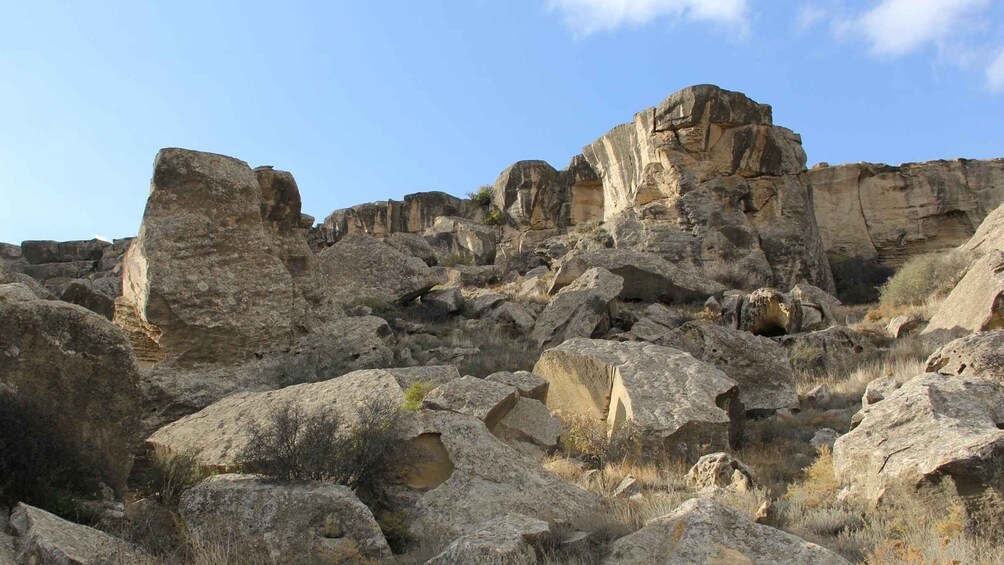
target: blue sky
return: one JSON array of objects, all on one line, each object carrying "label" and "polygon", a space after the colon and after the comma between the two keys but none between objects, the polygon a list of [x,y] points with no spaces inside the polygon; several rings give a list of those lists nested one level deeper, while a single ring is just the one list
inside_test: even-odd
[{"label": "blue sky", "polygon": [[473,0],[288,2],[0,1],[0,200],[0,241],[130,236],[139,229],[156,150],[170,145],[215,152],[291,171],[298,181],[306,212],[321,218],[337,208],[431,189],[461,195],[491,181],[508,165],[521,159],[544,159],[561,169],[584,145],[675,91],[690,84],[713,83],[773,105],[775,122],[801,133],[811,163],[863,161],[895,163],[956,157],[983,158],[1004,156],[1004,2],[993,0]]}]

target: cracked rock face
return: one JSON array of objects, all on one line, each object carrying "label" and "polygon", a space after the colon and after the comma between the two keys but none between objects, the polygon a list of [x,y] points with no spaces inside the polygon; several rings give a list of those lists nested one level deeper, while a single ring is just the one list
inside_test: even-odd
[{"label": "cracked rock face", "polygon": [[865,407],[855,418],[857,426],[836,440],[833,450],[835,476],[854,494],[877,500],[886,488],[898,481],[906,480],[918,485],[947,476],[952,478],[959,493],[965,495],[978,494],[985,488],[1002,489],[999,469],[1004,461],[1004,385],[996,381],[927,373],[912,379],[880,401]]},{"label": "cracked rock face", "polygon": [[754,102],[743,94],[701,84],[676,92],[657,106],[636,114],[633,121],[619,126],[585,148],[583,154],[603,183],[604,216],[617,247],[653,252],[672,262],[686,261],[708,273],[736,271],[756,279],[763,285],[789,287],[803,280],[831,292],[833,283],[812,209],[812,199],[805,171],[805,155],[798,134],[773,124],[771,107]]}]

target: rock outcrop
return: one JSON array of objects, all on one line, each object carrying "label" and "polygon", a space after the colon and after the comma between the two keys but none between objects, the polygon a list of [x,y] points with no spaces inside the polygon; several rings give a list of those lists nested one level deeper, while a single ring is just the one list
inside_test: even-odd
[{"label": "rock outcrop", "polygon": [[307,563],[324,562],[348,554],[347,541],[363,557],[377,559],[390,558],[390,548],[370,510],[345,486],[317,482],[270,484],[248,475],[225,474],[213,476],[183,493],[179,506],[180,514],[190,532],[196,537],[234,539],[268,555],[276,563]]},{"label": "rock outcrop", "polygon": [[751,489],[756,483],[752,472],[745,464],[726,453],[720,452],[706,455],[700,458],[691,468],[686,475],[686,480],[696,489],[724,489],[729,488],[746,491]]},{"label": "rock outcrop", "polygon": [[12,386],[19,401],[26,403],[44,421],[53,422],[49,432],[69,442],[93,468],[99,478],[118,491],[124,487],[131,467],[131,452],[138,440],[136,425],[140,408],[139,376],[135,358],[126,336],[108,320],[84,308],[63,302],[39,299],[23,284],[0,285],[0,385]]},{"label": "rock outcrop", "polygon": [[609,326],[609,305],[620,293],[624,282],[623,278],[601,268],[592,268],[582,274],[574,282],[557,293],[536,320],[530,338],[539,347],[554,347],[573,337],[592,337],[594,333],[605,331]]},{"label": "rock outcrop", "polygon": [[437,218],[447,216],[466,218],[481,221],[484,216],[484,209],[469,200],[461,199],[442,192],[421,192],[404,196],[402,201],[391,200],[357,205],[351,208],[336,210],[325,219],[314,235],[315,241],[323,246],[332,245],[347,235],[358,233],[366,234],[377,237],[384,237],[394,233],[411,233],[420,234],[432,226]]},{"label": "rock outcrop", "polygon": [[575,338],[543,353],[532,372],[549,381],[547,407],[567,416],[583,416],[605,423],[610,429],[629,423],[637,426],[653,441],[657,441],[672,452],[699,456],[708,452],[726,449],[737,440],[742,427],[743,413],[737,384],[716,368],[676,349],[643,343],[616,342]]},{"label": "rock outcrop", "polygon": [[154,565],[158,562],[124,541],[96,529],[64,520],[46,511],[19,503],[10,516],[10,525],[17,535],[19,562],[34,565],[95,565],[109,563],[127,563],[139,565]]},{"label": "rock outcrop", "polygon": [[827,253],[864,257],[895,266],[916,255],[944,251],[966,243],[988,215],[1004,201],[1004,158],[985,161],[959,159],[958,160],[909,163],[898,166],[864,163],[816,167],[807,173],[813,192],[815,218]]},{"label": "rock outcrop", "polygon": [[469,259],[477,265],[489,265],[495,262],[496,255],[497,237],[495,228],[488,226],[483,223],[456,217],[438,217],[424,233],[425,238],[436,254],[438,264],[450,264],[445,260],[452,256]]},{"label": "rock outcrop", "polygon": [[266,206],[256,175],[245,162],[221,155],[178,149],[163,149],[156,156],[152,184],[140,232],[126,256],[123,271],[123,296],[117,306],[116,321],[129,331],[142,334],[136,338],[147,348],[152,343],[164,358],[181,358],[187,362],[225,362],[249,358],[259,352],[287,347],[304,315],[289,271],[272,248],[272,236],[266,229],[261,210]]},{"label": "rock outcrop", "polygon": [[699,565],[745,563],[765,564],[769,563],[791,565],[810,563],[825,565],[850,565],[842,557],[824,548],[782,531],[753,522],[731,507],[709,499],[696,498],[687,501],[670,514],[650,521],[640,530],[617,540],[611,546],[610,555],[601,562],[605,565]]},{"label": "rock outcrop", "polygon": [[451,565],[467,563],[534,563],[537,559],[534,546],[543,544],[551,534],[548,522],[516,514],[508,514],[484,524],[478,529],[451,542],[442,552],[426,562],[426,565]]},{"label": "rock outcrop", "polygon": [[942,330],[952,331],[961,329],[970,332],[984,331],[1004,328],[1004,252],[995,249],[974,262],[963,277],[934,313],[922,334],[927,334]]},{"label": "rock outcrop", "polygon": [[352,234],[343,238],[339,242],[316,255],[315,265],[318,282],[333,301],[343,304],[362,302],[404,303],[419,297],[441,281],[439,276],[421,260],[413,256],[408,256],[380,240],[365,234]]},{"label": "rock outcrop", "polygon": [[1004,383],[1004,330],[997,330],[978,333],[951,341],[937,350],[927,359],[926,372],[933,372],[945,375],[981,378],[989,379]]},{"label": "rock outcrop", "polygon": [[604,217],[618,247],[655,252],[671,262],[687,262],[708,272],[724,269],[735,269],[754,274],[768,285],[788,287],[803,280],[832,292],[833,282],[813,213],[813,201],[805,168],[805,156],[799,135],[773,124],[771,106],[756,103],[740,93],[727,91],[711,85],[698,85],[674,93],[657,106],[638,113],[632,122],[616,127],[582,152],[603,183]]},{"label": "rock outcrop", "polygon": [[855,419],[858,423],[850,432],[838,438],[832,451],[835,475],[851,493],[877,500],[886,488],[898,481],[911,481],[917,484],[939,481],[944,476],[951,477],[960,495],[976,495],[989,486],[999,491],[1003,487],[998,470],[1004,461],[1004,386],[1000,382],[966,377],[949,377],[928,373],[912,379],[880,401],[865,407]]}]

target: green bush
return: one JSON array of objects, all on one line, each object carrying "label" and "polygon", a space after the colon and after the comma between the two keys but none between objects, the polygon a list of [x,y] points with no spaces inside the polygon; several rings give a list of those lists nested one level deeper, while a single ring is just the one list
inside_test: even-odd
[{"label": "green bush", "polygon": [[494,226],[503,224],[505,222],[503,212],[497,209],[493,209],[488,212],[484,220],[485,225]]},{"label": "green bush", "polygon": [[422,381],[417,381],[404,390],[404,401],[402,407],[404,410],[415,411],[419,409],[424,398],[428,393],[437,386],[433,383]]},{"label": "green bush", "polygon": [[839,254],[833,254],[828,257],[835,284],[837,298],[847,304],[864,304],[877,302],[879,298],[879,289],[889,278],[894,273],[894,269],[880,264],[872,259],[866,259],[860,256],[851,257]]},{"label": "green bush", "polygon": [[946,253],[928,254],[912,258],[901,266],[891,278],[882,286],[880,294],[880,303],[889,306],[922,305],[929,297],[944,295],[951,291],[963,276],[971,260],[966,254],[956,251],[950,251]]},{"label": "green bush", "polygon": [[356,489],[368,487],[381,476],[387,465],[388,457],[401,451],[398,429],[399,407],[385,401],[369,400],[359,410],[356,421],[348,430],[342,429],[341,421],[334,413],[324,412],[306,414],[297,406],[288,404],[275,410],[265,422],[252,421],[246,429],[249,441],[237,458],[244,472],[259,474],[273,481],[316,480],[329,481]]},{"label": "green bush", "polygon": [[79,509],[73,500],[78,497],[96,494],[100,487],[95,469],[81,450],[62,435],[54,417],[44,406],[18,395],[15,390],[0,384],[0,506],[11,507],[19,501],[36,506],[70,519],[76,518]]},{"label": "green bush", "polygon": [[492,203],[494,194],[493,189],[491,186],[486,185],[481,187],[474,192],[468,193],[468,197],[471,201],[480,206],[487,206]]}]

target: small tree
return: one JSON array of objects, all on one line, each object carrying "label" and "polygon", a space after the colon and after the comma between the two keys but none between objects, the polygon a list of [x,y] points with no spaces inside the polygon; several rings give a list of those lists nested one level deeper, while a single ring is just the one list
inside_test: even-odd
[{"label": "small tree", "polygon": [[492,186],[484,185],[479,188],[475,191],[468,194],[469,199],[477,205],[482,206],[487,206],[492,203],[494,194]]}]

